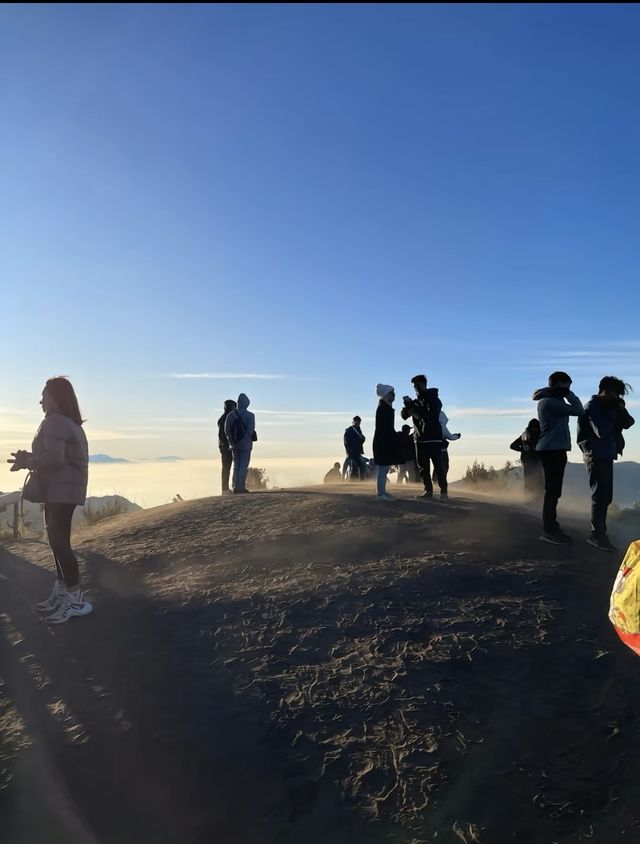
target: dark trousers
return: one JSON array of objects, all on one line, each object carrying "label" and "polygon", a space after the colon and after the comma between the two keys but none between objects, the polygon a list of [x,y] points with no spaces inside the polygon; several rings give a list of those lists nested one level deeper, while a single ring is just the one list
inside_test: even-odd
[{"label": "dark trousers", "polygon": [[442,446],[440,442],[430,443],[422,443],[416,442],[416,460],[419,472],[425,488],[425,492],[433,494],[433,486],[431,478],[431,464],[433,464],[433,469],[438,481],[439,488],[441,493],[447,493],[448,489],[446,475],[444,471],[442,457]]},{"label": "dark trousers", "polygon": [[352,468],[351,475],[352,480],[358,479],[361,481],[365,481],[365,463],[363,455],[353,452],[349,452],[347,456],[351,463]]},{"label": "dark trousers", "polygon": [[[441,452],[442,465],[445,477],[448,484],[448,473],[450,465],[449,454],[448,449],[446,449]],[[437,481],[437,473],[434,467],[432,475],[432,481],[435,482]]]},{"label": "dark trousers", "polygon": [[230,490],[229,484],[230,474],[233,461],[232,450],[229,448],[224,449],[220,447],[221,460],[222,464],[221,477],[221,485],[223,493]]},{"label": "dark trousers", "polygon": [[523,473],[524,479],[524,487],[525,497],[530,500],[537,500],[541,497],[544,486],[544,478],[542,465],[540,459],[536,457],[528,458],[522,460]]},{"label": "dark trousers", "polygon": [[63,580],[68,587],[77,587],[79,580],[78,563],[70,542],[72,517],[76,504],[52,503],[45,505],[45,523],[48,539],[54,558],[59,579]]},{"label": "dark trousers", "polygon": [[545,485],[545,492],[543,508],[543,523],[545,532],[552,533],[559,529],[559,524],[557,520],[557,504],[562,494],[563,479],[567,460],[567,452],[563,450],[541,451]]},{"label": "dark trousers", "polygon": [[613,499],[613,460],[592,458],[587,460],[586,464],[592,497],[591,514],[592,536],[601,538],[607,535],[606,521],[608,508]]}]

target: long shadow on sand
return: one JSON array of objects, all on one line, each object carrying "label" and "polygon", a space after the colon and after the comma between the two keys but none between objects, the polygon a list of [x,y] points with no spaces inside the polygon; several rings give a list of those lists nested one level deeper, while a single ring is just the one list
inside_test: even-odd
[{"label": "long shadow on sand", "polygon": [[[328,540],[303,537],[281,566],[285,572],[305,560],[307,578],[273,590],[267,576],[263,588],[237,595],[224,581],[205,591],[180,589],[181,567],[155,561],[152,571],[176,577],[172,597],[149,593],[150,568],[124,567],[102,556],[86,553],[86,570],[98,598],[94,616],[51,630],[33,615],[28,603],[48,589],[50,576],[16,555],[2,551],[1,572],[9,579],[0,595],[4,632],[0,645],[5,686],[46,764],[32,783],[33,768],[14,762],[15,778],[0,794],[13,844],[24,844],[26,798],[48,772],[82,817],[77,842],[88,829],[99,842],[212,842],[295,844],[403,842],[456,841],[577,841],[592,834],[606,844],[634,838],[640,785],[639,750],[640,678],[635,657],[621,649],[605,618],[608,572],[582,572],[575,561],[561,557],[545,561],[531,554],[530,543],[485,555],[474,549],[417,555],[415,535],[390,558],[381,544],[353,546],[347,558]],[[233,551],[245,566],[274,559],[273,539],[249,553],[243,542]],[[424,515],[422,503],[402,502],[406,512]],[[463,505],[450,519],[469,520]],[[394,515],[382,510],[379,518],[390,525]],[[356,498],[350,518],[363,512]]]}]

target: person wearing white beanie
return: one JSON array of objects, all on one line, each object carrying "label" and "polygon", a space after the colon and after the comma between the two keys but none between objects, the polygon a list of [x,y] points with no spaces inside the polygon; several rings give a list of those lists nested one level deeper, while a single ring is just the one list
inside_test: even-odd
[{"label": "person wearing white beanie", "polygon": [[395,398],[395,392],[393,386],[386,384],[377,384],[376,393],[380,400],[376,413],[375,430],[373,441],[373,450],[374,460],[377,466],[377,482],[376,487],[377,499],[391,502],[394,498],[386,493],[386,483],[389,466],[399,463],[399,443],[394,423],[395,412],[392,405]]}]

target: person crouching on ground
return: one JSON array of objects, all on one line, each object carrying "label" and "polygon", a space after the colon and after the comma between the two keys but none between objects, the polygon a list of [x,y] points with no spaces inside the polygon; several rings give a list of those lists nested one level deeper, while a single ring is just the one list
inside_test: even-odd
[{"label": "person crouching on ground", "polygon": [[373,452],[375,463],[377,467],[376,486],[377,499],[387,501],[395,500],[386,493],[386,483],[389,467],[398,463],[399,457],[399,442],[394,422],[395,412],[392,405],[395,398],[395,390],[391,385],[377,384],[376,393],[380,400],[376,411],[375,430],[373,441]]},{"label": "person crouching on ground", "polygon": [[530,420],[524,432],[510,444],[510,449],[519,452],[523,471],[524,488],[525,498],[529,500],[537,500],[541,497],[544,486],[544,479],[541,461],[541,453],[536,450],[541,431],[540,422],[535,418]]},{"label": "person crouching on ground", "polygon": [[600,381],[598,394],[586,403],[584,410],[578,421],[578,444],[584,455],[592,495],[591,514],[592,532],[587,542],[602,551],[616,551],[607,533],[607,516],[608,508],[613,499],[613,464],[619,454],[622,455],[625,444],[622,431],[631,428],[635,422],[626,409],[624,397],[630,389],[629,385],[614,376],[607,376]]},{"label": "person crouching on ground", "polygon": [[581,401],[571,390],[572,380],[566,372],[556,371],[549,376],[548,387],[536,390],[533,395],[533,400],[538,402],[537,408],[541,429],[537,450],[541,455],[545,484],[545,492],[543,508],[543,534],[539,537],[543,541],[558,545],[569,545],[572,538],[561,530],[557,518],[557,505],[562,493],[563,480],[567,461],[567,452],[571,450],[571,440],[569,428],[569,416],[578,416],[584,411]]},{"label": "person crouching on ground", "polygon": [[221,486],[222,496],[231,493],[229,485],[230,474],[233,460],[230,444],[225,433],[225,428],[226,420],[230,412],[236,409],[237,403],[233,400],[226,400],[224,403],[224,410],[223,414],[218,420],[218,432],[219,448],[222,466],[221,471]]},{"label": "person crouching on ground", "polygon": [[250,492],[246,489],[246,483],[253,445],[257,438],[255,430],[255,415],[248,410],[251,400],[242,392],[237,399],[237,408],[231,411],[227,417],[225,424],[225,434],[231,447],[233,458],[233,477],[232,482],[233,494],[242,494]]},{"label": "person crouching on ground", "polygon": [[69,380],[63,377],[55,377],[46,382],[40,403],[45,417],[34,438],[31,452],[22,450],[12,453],[12,472],[26,469],[31,472],[23,489],[23,496],[26,500],[44,504],[46,531],[55,562],[56,576],[50,597],[35,606],[37,611],[47,615],[47,622],[53,624],[65,623],[72,618],[90,614],[93,609],[80,588],[78,561],[71,547],[71,532],[72,518],[75,508],[85,504],[88,480],[88,445],[75,392]]},{"label": "person crouching on ground", "polygon": [[343,480],[340,468],[340,462],[335,462],[333,468],[328,471],[324,477],[324,484],[329,484],[342,483]]}]

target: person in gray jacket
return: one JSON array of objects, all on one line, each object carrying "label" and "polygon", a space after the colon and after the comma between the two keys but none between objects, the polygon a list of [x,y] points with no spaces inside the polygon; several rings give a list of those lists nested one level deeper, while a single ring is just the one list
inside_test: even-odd
[{"label": "person in gray jacket", "polygon": [[232,485],[234,494],[240,494],[247,493],[246,482],[253,444],[257,439],[255,428],[255,416],[248,409],[251,400],[242,392],[238,398],[236,409],[231,411],[226,419],[224,431],[232,451],[233,459],[233,472]]},{"label": "person in gray jacket", "polygon": [[71,547],[71,526],[74,509],[85,504],[88,480],[88,446],[76,395],[70,382],[64,376],[47,380],[42,395],[41,404],[45,417],[33,440],[31,452],[22,450],[12,453],[12,472],[27,468],[31,473],[23,488],[23,497],[30,501],[44,503],[46,528],[49,542],[55,561],[56,577],[51,595],[36,606],[37,611],[47,615],[47,623],[63,624],[72,618],[87,615],[92,612],[93,607],[84,597],[79,580],[78,561]]},{"label": "person in gray jacket", "polygon": [[548,387],[536,390],[533,395],[533,400],[538,402],[537,409],[541,428],[536,450],[541,456],[545,482],[545,492],[543,508],[543,534],[539,539],[553,544],[566,545],[571,544],[571,537],[561,530],[557,518],[557,503],[561,496],[564,474],[567,462],[567,452],[571,450],[571,440],[569,428],[569,416],[579,417],[583,412],[582,402],[571,390],[572,379],[566,372],[556,371],[549,376]]}]

